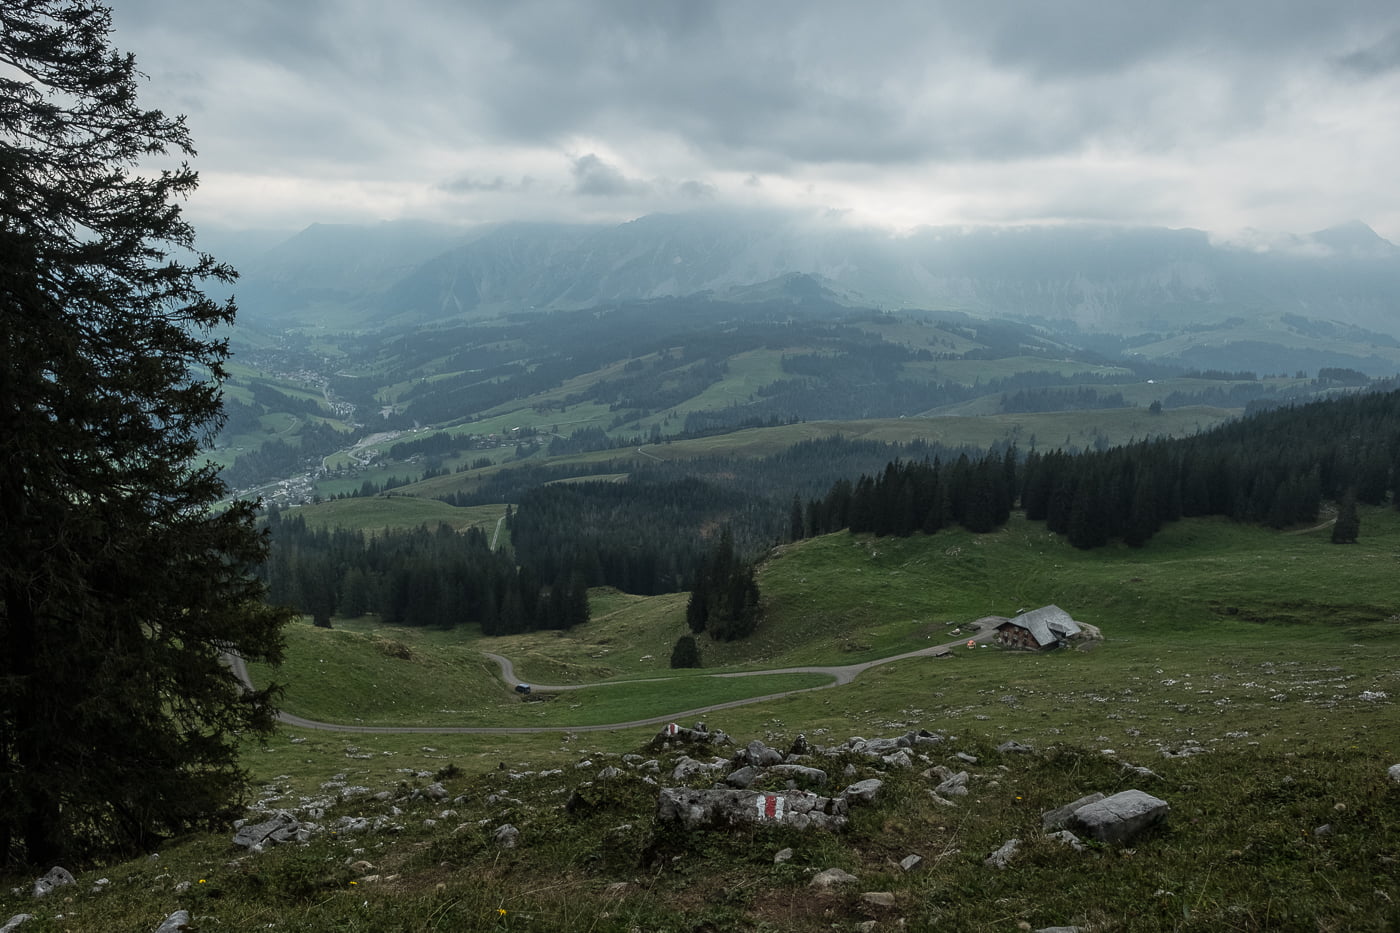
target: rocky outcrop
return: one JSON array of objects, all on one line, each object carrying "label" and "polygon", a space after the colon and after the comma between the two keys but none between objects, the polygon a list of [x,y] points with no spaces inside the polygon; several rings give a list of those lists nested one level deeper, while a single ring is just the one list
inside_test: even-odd
[{"label": "rocky outcrop", "polygon": [[674,787],[660,790],[656,815],[657,823],[677,825],[686,830],[743,827],[758,824],[783,825],[798,829],[841,830],[847,823],[848,804],[844,797],[823,797],[800,791],[777,793],[731,789],[697,789]]}]

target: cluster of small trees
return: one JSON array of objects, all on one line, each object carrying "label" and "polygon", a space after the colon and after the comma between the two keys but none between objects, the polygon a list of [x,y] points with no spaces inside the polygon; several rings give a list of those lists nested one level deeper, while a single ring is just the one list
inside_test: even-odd
[{"label": "cluster of small trees", "polygon": [[726,528],[714,546],[701,561],[687,606],[686,619],[688,627],[694,634],[707,633],[713,641],[731,641],[744,638],[751,634],[759,620],[759,594],[753,564],[739,559],[735,552],[732,533]]}]

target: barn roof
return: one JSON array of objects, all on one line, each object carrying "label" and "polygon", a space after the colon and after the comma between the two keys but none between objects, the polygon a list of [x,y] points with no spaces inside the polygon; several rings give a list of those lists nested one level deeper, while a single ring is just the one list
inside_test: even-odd
[{"label": "barn roof", "polygon": [[1037,644],[1043,647],[1059,640],[1081,634],[1083,629],[1064,610],[1054,605],[1049,605],[1024,613],[1008,621],[1008,623],[1029,630],[1035,639]]}]

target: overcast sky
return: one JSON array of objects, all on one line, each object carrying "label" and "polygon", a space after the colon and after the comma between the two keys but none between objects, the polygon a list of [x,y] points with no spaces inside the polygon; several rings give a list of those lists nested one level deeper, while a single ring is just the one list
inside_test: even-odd
[{"label": "overcast sky", "polygon": [[712,3],[699,0],[240,0],[113,0],[117,42],[150,77],[142,103],[189,117],[203,187],[187,210],[196,224],[295,230],[313,222],[362,222],[410,217],[468,223],[505,220],[623,221],[646,213],[719,206],[776,206],[841,212],[854,222],[895,227],[1088,221],[1198,227],[1227,235],[1243,229],[1304,232],[1359,218],[1400,243],[1400,4],[1394,0],[1062,0],[848,3],[772,0]]}]

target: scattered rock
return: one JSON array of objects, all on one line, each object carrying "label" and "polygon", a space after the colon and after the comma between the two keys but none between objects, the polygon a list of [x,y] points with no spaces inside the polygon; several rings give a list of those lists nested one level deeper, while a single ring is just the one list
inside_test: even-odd
[{"label": "scattered rock", "polygon": [[766,769],[766,773],[784,776],[794,780],[803,781],[816,786],[824,786],[828,780],[827,773],[819,769],[795,764],[777,764]]},{"label": "scattered rock", "polygon": [[375,867],[371,862],[362,859],[354,862],[348,866],[350,871],[357,874],[365,874],[374,871]]},{"label": "scattered rock", "polygon": [[73,884],[76,880],[71,873],[62,867],[55,866],[43,876],[35,881],[33,892],[33,897],[41,897],[47,895],[56,888],[65,885]]},{"label": "scattered rock", "polygon": [[29,920],[33,919],[33,915],[25,913],[12,916],[3,926],[0,926],[0,933],[13,933],[20,925]]},{"label": "scattered rock", "polygon": [[505,824],[498,828],[492,836],[499,847],[506,849],[512,849],[516,847],[518,843],[520,834],[518,829],[510,824]]},{"label": "scattered rock", "polygon": [[753,740],[735,758],[736,764],[746,764],[758,767],[767,767],[782,763],[785,756],[780,752],[767,746],[759,740]]},{"label": "scattered rock", "polygon": [[1033,754],[1035,750],[1033,747],[1025,745],[1014,740],[1010,740],[998,746],[996,750],[1002,754]]},{"label": "scattered rock", "polygon": [[829,889],[837,884],[849,883],[857,881],[857,877],[839,868],[830,868],[816,874],[810,882],[810,886],[824,890]]},{"label": "scattered rock", "polygon": [[1000,869],[1005,869],[1018,851],[1020,846],[1020,839],[1014,838],[1008,840],[994,852],[984,860],[984,865]]},{"label": "scattered rock", "polygon": [[1096,793],[1085,796],[1069,804],[1042,814],[1042,829],[1048,832],[1061,829],[1068,825],[1070,819],[1077,810],[1083,807],[1103,800],[1105,795]]},{"label": "scattered rock", "polygon": [[746,789],[752,785],[762,773],[760,769],[752,765],[748,765],[738,769],[726,777],[725,781],[729,786],[741,789]]},{"label": "scattered rock", "polygon": [[1389,767],[1387,772],[1390,779],[1395,782],[1400,783],[1400,762]]},{"label": "scattered rock", "polygon": [[968,786],[969,776],[966,771],[962,771],[955,774],[945,780],[935,788],[935,793],[944,797],[968,795]]},{"label": "scattered rock", "polygon": [[774,864],[781,864],[790,861],[794,855],[793,848],[787,847],[778,851],[774,857]]},{"label": "scattered rock", "polygon": [[1087,846],[1072,832],[1068,830],[1062,830],[1048,833],[1048,838],[1053,839],[1079,852],[1087,851]]},{"label": "scattered rock", "polygon": [[169,915],[155,931],[155,933],[180,933],[190,929],[191,920],[188,911],[180,909]]},{"label": "scattered rock", "polygon": [[956,753],[955,757],[966,763],[975,764],[980,760],[975,756],[961,751]]},{"label": "scattered rock", "polygon": [[895,898],[893,892],[866,892],[861,895],[862,902],[870,906],[882,908],[893,908],[895,905]]},{"label": "scattered rock", "polygon": [[900,861],[899,865],[903,871],[908,872],[912,871],[921,865],[923,858],[916,854],[910,854]]},{"label": "scattered rock", "polygon": [[1117,843],[1128,841],[1144,831],[1165,821],[1170,811],[1169,803],[1134,788],[1076,809],[1069,822],[1086,835],[1100,842]]},{"label": "scattered rock", "polygon": [[422,794],[426,797],[433,800],[440,800],[445,799],[450,795],[445,787],[439,782],[435,782],[428,785],[422,789]]},{"label": "scattered rock", "polygon": [[843,790],[841,796],[848,801],[853,800],[865,803],[873,802],[883,786],[883,781],[877,778],[871,778],[854,783]]},{"label": "scattered rock", "polygon": [[1314,836],[1321,837],[1330,836],[1334,834],[1334,827],[1330,824],[1324,824],[1315,828],[1313,831]]}]

